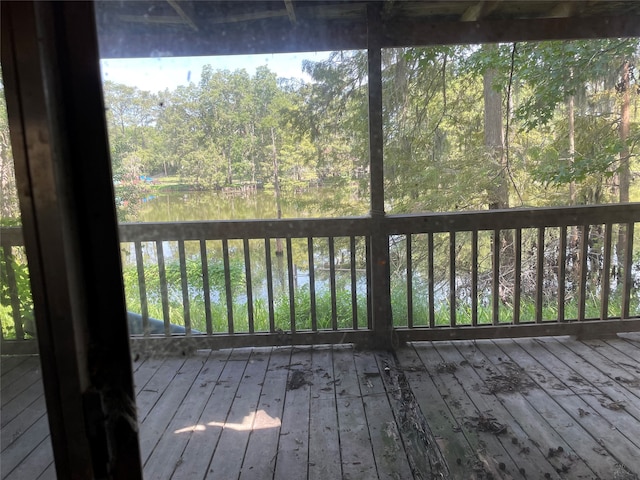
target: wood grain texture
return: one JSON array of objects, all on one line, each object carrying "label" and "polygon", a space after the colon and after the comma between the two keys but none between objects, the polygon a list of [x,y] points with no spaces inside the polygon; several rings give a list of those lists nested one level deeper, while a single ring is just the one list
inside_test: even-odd
[{"label": "wood grain texture", "polygon": [[[620,338],[580,341],[570,337],[557,337],[413,343],[393,352],[358,350],[349,345],[335,346],[246,348],[218,351],[200,351],[189,356],[138,358],[133,365],[138,405],[145,478],[157,480],[207,478],[258,480],[347,478],[378,479],[409,479],[442,472],[447,479],[512,479],[635,478],[640,472],[640,334],[625,334]],[[55,479],[45,406],[39,384],[37,362],[3,356],[1,366],[6,381],[1,395],[13,398],[1,408],[12,415],[1,431],[0,479]],[[393,375],[403,376],[404,385],[387,381]],[[21,385],[20,378],[33,378],[30,386]],[[414,434],[428,431],[430,438]]]}]

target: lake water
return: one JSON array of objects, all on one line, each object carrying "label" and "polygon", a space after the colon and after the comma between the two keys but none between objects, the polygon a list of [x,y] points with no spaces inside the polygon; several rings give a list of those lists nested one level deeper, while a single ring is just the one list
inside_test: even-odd
[{"label": "lake water", "polygon": [[[271,190],[260,190],[247,195],[232,195],[217,191],[197,191],[162,193],[146,199],[137,216],[137,221],[146,222],[222,220],[263,219],[277,219],[275,193]],[[282,218],[297,218],[332,217],[358,215],[367,215],[369,208],[367,198],[361,195],[357,186],[344,186],[338,187],[318,187],[295,193],[283,194],[281,198]]]},{"label": "lake water", "polygon": [[[198,191],[165,193],[147,198],[138,212],[137,222],[166,222],[220,220],[276,219],[276,204],[274,191],[261,190],[247,195],[229,195],[222,192]],[[368,211],[367,200],[359,195],[357,189],[322,187],[282,196],[282,218],[317,218],[334,216],[365,215]],[[263,239],[249,241],[254,300],[266,302],[268,298],[267,265]],[[315,290],[319,296],[330,291],[328,241],[325,237],[314,240]],[[293,277],[295,291],[308,289],[310,278],[306,238],[298,239],[292,239]],[[234,301],[242,305],[246,300],[246,290],[244,276],[244,247],[241,240],[229,240],[229,260],[232,270],[232,277],[241,276],[240,284],[233,280]],[[350,247],[348,238],[335,238],[336,286],[339,291],[350,292],[350,267],[340,264],[350,258]],[[271,242],[271,267],[273,271],[273,287],[276,298],[288,298],[288,274],[286,244],[284,258],[275,255],[275,240]],[[366,295],[365,245],[364,238],[358,238],[356,245],[357,256],[356,289],[359,295]],[[220,276],[223,260],[222,241],[207,241],[209,272],[216,271]],[[163,242],[163,251],[168,270],[177,262],[179,256],[177,242]],[[211,303],[225,303],[224,279],[211,279]],[[157,255],[154,242],[142,245],[145,269],[157,267]],[[135,252],[131,245],[124,245],[123,250],[123,262],[125,269],[136,270]],[[188,259],[200,262],[200,251],[198,242],[185,242],[185,252]],[[179,281],[169,282],[168,291],[170,302],[180,303],[182,294]],[[160,298],[147,285],[150,303],[160,303]],[[190,277],[190,293],[194,299],[201,295],[198,287],[192,286]]]}]

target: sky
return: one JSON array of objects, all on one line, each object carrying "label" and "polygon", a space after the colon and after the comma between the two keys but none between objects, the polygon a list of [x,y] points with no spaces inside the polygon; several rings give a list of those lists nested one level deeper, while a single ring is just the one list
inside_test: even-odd
[{"label": "sky", "polygon": [[109,80],[153,92],[163,91],[167,88],[173,90],[179,85],[187,85],[191,82],[198,83],[203,65],[211,65],[216,69],[228,69],[232,71],[238,69],[246,69],[249,74],[253,75],[258,66],[266,65],[280,77],[289,78],[294,77],[310,81],[309,77],[302,72],[302,60],[307,59],[315,61],[320,61],[328,58],[329,52],[307,52],[303,53],[277,54],[266,54],[239,56],[193,57],[164,57],[129,59],[101,59],[101,68],[103,81]]}]

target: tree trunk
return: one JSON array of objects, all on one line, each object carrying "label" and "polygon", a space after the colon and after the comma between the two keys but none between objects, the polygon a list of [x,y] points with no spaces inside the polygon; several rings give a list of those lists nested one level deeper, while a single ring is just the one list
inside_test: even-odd
[{"label": "tree trunk", "polygon": [[[486,158],[490,165],[489,173],[490,177],[490,183],[488,187],[488,209],[504,209],[509,208],[509,192],[507,180],[507,162],[504,145],[502,101],[501,95],[493,87],[496,74],[496,69],[489,68],[483,73],[484,115],[484,138]],[[493,240],[500,242],[500,260],[498,266],[495,257],[493,261],[493,268],[500,268],[500,285],[494,286],[496,292],[500,292],[500,299],[504,302],[508,302],[513,292],[514,259],[513,236],[511,230],[502,230],[499,239]],[[496,49],[497,45],[485,45],[481,48],[487,50]]]},{"label": "tree trunk", "polygon": [[227,163],[227,177],[226,182],[228,185],[232,185],[233,178],[232,173],[231,155],[223,155],[226,157]]},{"label": "tree trunk", "polygon": [[10,147],[8,127],[6,131],[0,131],[0,217],[9,218],[15,218],[19,217],[18,199],[17,195],[16,186],[14,165]]},{"label": "tree trunk", "polygon": [[[275,131],[273,127],[271,127],[272,146],[273,160],[274,180],[274,184],[276,203],[276,208],[277,218],[280,219],[282,218],[282,214],[280,192],[280,188],[278,171],[279,169],[278,160],[275,137]],[[276,242],[276,255],[280,256],[283,255],[282,239],[277,237]]]},{"label": "tree trunk", "polygon": [[[622,77],[619,88],[622,95],[621,110],[621,116],[619,128],[619,137],[621,145],[619,172],[617,176],[617,182],[619,190],[619,203],[628,203],[630,199],[629,193],[631,180],[629,159],[630,153],[627,141],[629,133],[630,123],[630,65],[629,61],[625,61],[623,65]],[[618,265],[624,265],[624,252],[627,239],[627,230],[619,227],[618,239],[616,249]]]},{"label": "tree trunk", "polygon": [[[494,90],[493,86],[496,70],[489,67],[484,73],[483,79],[484,83],[484,138],[486,157],[491,166],[490,173],[491,184],[488,189],[488,205],[490,209],[496,209],[509,208],[508,187],[506,175],[506,158],[505,158],[501,95]],[[498,48],[494,45],[484,45],[484,49]]]},{"label": "tree trunk", "polygon": [[[571,167],[575,160],[575,95],[570,95],[567,100],[568,134],[568,160]],[[569,236],[569,258],[575,258],[573,265],[580,265],[579,256],[580,256],[579,241],[579,232],[577,226],[571,226]],[[572,179],[569,185],[569,205],[577,205],[577,189],[576,182]],[[579,269],[575,269],[573,274],[578,275],[573,279],[578,283],[579,277]],[[570,72],[570,76],[573,77],[573,72]]]},{"label": "tree trunk", "polygon": [[621,117],[619,129],[619,137],[622,148],[620,154],[620,165],[618,178],[619,190],[619,199],[620,203],[628,203],[630,199],[629,195],[630,183],[630,166],[629,161],[630,153],[627,141],[628,140],[630,124],[630,64],[626,60],[623,66],[623,75],[621,83],[622,96],[621,113]]},{"label": "tree trunk", "polygon": [[[573,165],[575,158],[575,107],[574,109],[575,99],[574,95],[570,95],[567,100],[568,128],[568,139],[569,143],[568,150],[568,159],[571,166]],[[569,205],[576,205],[576,184],[574,180],[571,180],[569,187]]]}]

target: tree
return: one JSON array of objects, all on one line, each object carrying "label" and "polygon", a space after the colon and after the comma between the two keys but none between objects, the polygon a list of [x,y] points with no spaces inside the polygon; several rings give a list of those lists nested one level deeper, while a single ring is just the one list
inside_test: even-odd
[{"label": "tree", "polygon": [[[539,157],[536,172],[537,179],[556,185],[569,185],[569,204],[575,203],[581,197],[583,201],[602,200],[603,183],[608,182],[613,188],[612,193],[617,190],[617,185],[609,182],[613,175],[623,165],[619,153],[624,144],[609,123],[617,115],[613,109],[613,91],[617,74],[625,63],[638,54],[638,39],[608,39],[587,41],[524,43],[519,49],[518,76],[530,86],[530,95],[516,110],[516,117],[522,121],[524,129],[528,131],[558,122],[557,106],[565,104],[567,126],[564,146],[557,144],[554,150],[567,153],[559,157],[553,154]],[[588,187],[583,180],[594,175],[601,179],[601,184]],[[587,146],[595,144],[601,146],[597,151],[586,151],[579,148],[580,143]],[[578,123],[587,128],[577,129]]]},{"label": "tree", "polygon": [[[491,166],[490,189],[488,193],[488,203],[489,209],[500,209],[509,208],[509,192],[506,172],[507,168],[504,141],[502,101],[502,96],[495,86],[497,73],[495,66],[487,66],[484,70],[483,75],[484,109],[484,142],[486,150],[486,160]],[[490,56],[499,48],[494,44],[487,44],[482,47]]]},{"label": "tree", "polygon": [[0,218],[6,222],[11,218],[14,222],[20,217],[16,187],[14,163],[11,148],[11,143],[4,91],[1,74],[0,76]]}]

